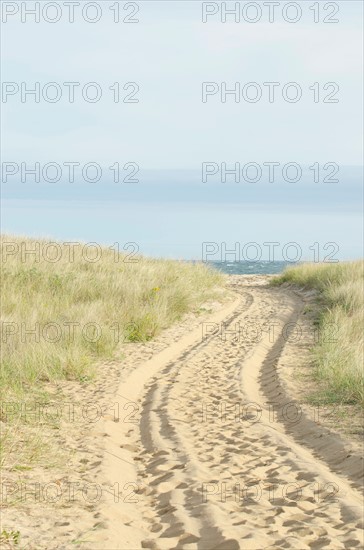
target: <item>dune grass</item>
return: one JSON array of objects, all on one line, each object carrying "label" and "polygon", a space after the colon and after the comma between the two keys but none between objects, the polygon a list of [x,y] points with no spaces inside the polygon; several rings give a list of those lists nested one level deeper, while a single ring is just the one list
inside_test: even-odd
[{"label": "dune grass", "polygon": [[[187,312],[197,310],[202,303],[215,295],[216,286],[222,283],[224,277],[204,265],[123,255],[107,248],[86,250],[83,244],[73,247],[74,258],[68,245],[59,243],[55,246],[48,245],[49,241],[7,236],[3,236],[1,242],[1,293],[2,297],[1,330],[2,347],[0,381],[5,398],[10,395],[19,397],[42,387],[42,382],[69,379],[84,381],[90,377],[91,367],[97,359],[110,357],[126,342],[147,341],[179,319]],[[36,254],[24,254],[25,250],[36,250]]]},{"label": "dune grass", "polygon": [[328,338],[321,338],[312,351],[314,366],[314,378],[320,382],[317,394],[327,402],[364,405],[363,346],[364,294],[364,262],[360,261],[331,264],[303,264],[296,267],[289,268],[280,275],[274,278],[272,284],[279,285],[286,282],[318,290],[319,294],[320,313],[318,322],[321,335],[332,335]]}]

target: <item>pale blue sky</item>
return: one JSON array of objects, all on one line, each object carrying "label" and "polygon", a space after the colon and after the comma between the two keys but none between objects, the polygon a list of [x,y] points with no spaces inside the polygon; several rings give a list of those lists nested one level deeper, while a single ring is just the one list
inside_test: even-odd
[{"label": "pale blue sky", "polygon": [[[202,162],[294,162],[305,164],[335,162],[341,166],[362,166],[362,2],[338,2],[340,23],[334,24],[312,23],[311,2],[302,2],[303,20],[295,25],[285,22],[278,11],[276,23],[270,24],[265,17],[257,24],[212,21],[201,23],[201,2],[139,2],[138,24],[114,24],[108,7],[115,2],[102,2],[103,17],[96,25],[88,24],[76,16],[75,23],[21,23],[17,15],[2,27],[2,80],[32,83],[77,81],[81,83],[98,82],[103,88],[104,96],[97,104],[88,104],[81,99],[72,104],[63,99],[57,103],[21,103],[16,95],[2,105],[3,161],[24,162],[95,162],[104,167],[133,161],[139,163],[141,184],[128,191],[125,183],[116,190],[101,181],[96,208],[91,187],[71,188],[61,183],[40,195],[30,182],[15,186],[16,178],[3,185],[3,231],[107,242],[136,240],[144,253],[182,257],[198,257],[202,240],[233,242],[273,240],[302,242],[303,249],[314,242],[339,242],[341,259],[362,256],[360,171],[353,174],[342,167],[340,182],[332,192],[328,184],[309,185],[306,179],[295,185],[296,195],[284,185],[272,184],[272,191],[256,184],[238,184],[250,187],[248,191],[217,184],[217,192],[207,185],[201,186],[198,177],[181,176],[176,170],[200,170]],[[264,100],[254,104],[229,102],[222,104],[216,95],[204,105],[201,101],[202,81],[224,82],[299,82],[305,97],[296,104],[285,103],[280,97],[273,105]],[[117,81],[123,83],[133,81],[140,85],[139,104],[114,103],[108,87]],[[308,88],[315,82],[337,82],[340,87],[338,104],[315,104]],[[157,185],[144,176],[147,170],[168,170],[168,179],[155,172],[156,183],[163,178],[163,185]]]}]

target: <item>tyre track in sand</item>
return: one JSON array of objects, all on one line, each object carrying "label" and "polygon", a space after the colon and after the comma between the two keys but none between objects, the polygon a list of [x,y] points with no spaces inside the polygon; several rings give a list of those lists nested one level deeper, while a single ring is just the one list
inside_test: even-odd
[{"label": "tyre track in sand", "polygon": [[[130,548],[223,550],[248,549],[280,549],[358,548],[362,546],[362,501],[359,480],[362,463],[357,456],[346,458],[344,442],[334,434],[326,434],[323,440],[321,427],[304,414],[295,426],[279,413],[272,417],[272,403],[279,412],[290,400],[279,377],[279,362],[287,341],[280,336],[272,341],[267,329],[259,339],[252,334],[237,335],[236,328],[254,322],[266,328],[273,320],[281,323],[296,322],[301,315],[304,304],[300,296],[286,289],[272,289],[243,277],[233,286],[239,300],[223,315],[215,316],[212,322],[223,323],[228,331],[224,339],[218,329],[204,340],[195,334],[171,354],[155,357],[152,367],[135,373],[140,390],[141,415],[137,434],[125,433],[135,445],[130,447],[135,463],[120,479],[130,479],[132,469],[143,487],[137,508],[142,527],[139,532],[134,521],[129,522],[133,544]],[[109,533],[110,548],[128,548],[126,541],[120,542],[121,532]],[[114,506],[114,516],[109,514],[109,521],[128,523]],[[128,380],[121,386],[128,387]]]}]

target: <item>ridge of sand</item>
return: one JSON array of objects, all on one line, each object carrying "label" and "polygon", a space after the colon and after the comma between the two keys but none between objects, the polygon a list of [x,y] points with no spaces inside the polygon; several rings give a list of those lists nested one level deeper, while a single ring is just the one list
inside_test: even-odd
[{"label": "ridge of sand", "polygon": [[[361,488],[363,461],[360,446],[322,425],[316,413],[298,399],[296,370],[299,366],[308,367],[307,354],[312,341],[305,333],[298,341],[283,336],[282,328],[298,322],[308,331],[310,323],[302,311],[312,295],[289,288],[271,288],[266,276],[230,276],[232,294],[225,306],[213,302],[201,316],[190,314],[179,323],[163,332],[154,342],[127,345],[125,359],[100,366],[100,378],[96,384],[82,388],[81,404],[93,401],[106,412],[94,426],[86,421],[64,424],[56,432],[73,458],[56,472],[61,483],[74,479],[89,484],[93,481],[102,491],[101,498],[51,503],[26,501],[21,508],[6,508],[3,514],[7,529],[19,529],[26,549],[67,550],[76,546],[88,550],[186,549],[207,550],[273,550],[288,548],[299,550],[362,548],[363,506]],[[39,470],[15,473],[29,484],[40,479],[54,481],[54,472],[45,473]],[[72,390],[75,401],[80,399],[80,389],[75,386]],[[63,388],[66,398],[67,383],[58,386]],[[206,333],[202,338],[202,322]]]},{"label": "ridge of sand", "polygon": [[[304,413],[295,425],[281,411],[290,401],[280,362],[289,345],[282,336],[272,339],[268,330],[263,331],[261,339],[254,337],[254,330],[238,334],[237,327],[245,327],[254,322],[265,329],[273,322],[283,326],[300,318],[304,303],[302,297],[288,289],[266,288],[264,277],[232,277],[232,285],[238,297],[236,301],[208,319],[215,331],[202,340],[201,329],[192,332],[136,369],[118,388],[121,406],[127,397],[138,405],[138,420],[134,430],[126,423],[110,423],[107,428],[110,436],[104,466],[111,479],[128,492],[116,502],[112,499],[105,501],[102,509],[108,528],[97,533],[90,541],[90,548],[124,549],[129,548],[225,550],[275,548],[315,549],[322,548],[353,548],[363,544],[362,527],[362,497],[359,491],[363,460],[341,437],[324,429]],[[293,363],[299,347],[291,345],[289,357]],[[279,413],[272,416],[272,402]],[[221,334],[221,322],[228,332]]]},{"label": "ridge of sand", "polygon": [[[138,411],[137,402],[141,402],[141,397],[146,384],[156,376],[163,366],[177,360],[187,350],[199,345],[201,338],[201,327],[200,325],[191,332],[184,335],[179,341],[156,354],[133,370],[126,380],[122,381],[118,388],[114,401],[119,405],[119,410],[128,409],[128,403],[132,403],[130,409]],[[133,455],[138,448],[138,444],[130,444],[128,440],[132,431],[129,422],[114,422],[112,418],[104,423],[104,429],[109,436],[104,466],[104,470],[114,486],[115,482],[122,489],[130,483],[130,488],[136,490],[138,474],[133,459]],[[107,501],[104,515],[111,520],[107,544],[112,548],[140,548],[143,539],[149,532],[130,525],[135,519],[135,512],[139,517],[138,508],[130,514],[130,501],[136,498],[134,494],[125,500],[123,496],[116,503],[114,498]],[[236,299],[233,303],[229,304],[209,318],[209,323],[220,323],[235,310],[240,300]],[[105,548],[104,532],[99,532],[100,548]]]}]

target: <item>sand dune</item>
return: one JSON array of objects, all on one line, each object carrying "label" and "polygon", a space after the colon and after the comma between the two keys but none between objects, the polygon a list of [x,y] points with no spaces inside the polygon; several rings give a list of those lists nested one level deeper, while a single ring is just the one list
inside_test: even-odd
[{"label": "sand dune", "polygon": [[[101,500],[80,515],[76,507],[68,508],[67,534],[62,524],[63,510],[57,510],[57,521],[46,515],[44,520],[54,539],[44,545],[41,537],[36,539],[36,548],[73,548],[77,538],[79,547],[90,549],[198,549],[202,550],[358,548],[363,546],[362,525],[363,503],[361,489],[363,462],[359,444],[349,441],[321,424],[314,411],[299,401],[298,382],[294,375],[296,366],[306,365],[310,341],[307,335],[297,339],[287,337],[282,328],[307,323],[302,314],[305,303],[313,299],[311,294],[298,293],[288,288],[270,288],[264,276],[232,276],[231,281],[232,296],[226,305],[214,307],[214,312],[200,319],[191,317],[147,344],[130,344],[121,372],[121,379],[112,398],[114,414],[109,413],[98,427],[97,450],[103,461],[93,471],[94,481],[103,488]],[[97,528],[90,529],[90,515],[97,520]]]},{"label": "sand dune", "polygon": [[[304,305],[302,297],[287,289],[273,290],[265,286],[263,277],[234,277],[232,283],[237,300],[208,319],[211,335],[203,339],[201,327],[185,335],[172,345],[136,367],[119,387],[120,405],[125,407],[125,397],[138,404],[138,423],[131,429],[130,424],[109,422],[107,429],[109,434],[104,473],[112,483],[118,482],[120,488],[126,487],[130,496],[117,503],[105,500],[102,511],[108,527],[99,533],[91,548],[146,548],[161,549],[180,548],[213,549],[312,548],[352,548],[361,546],[362,497],[360,491],[361,457],[339,436],[324,429],[306,412],[300,410],[300,420],[294,424],[292,413],[297,416],[285,381],[291,377],[287,369],[280,375],[280,360],[285,355],[285,362],[295,362],[300,343],[288,345],[286,338],[272,338],[267,329],[259,339],[251,327],[253,322],[260,327],[275,323],[285,326],[298,320]],[[239,335],[235,332],[238,324],[251,330]],[[222,321],[226,330],[224,338],[221,333]]]}]

